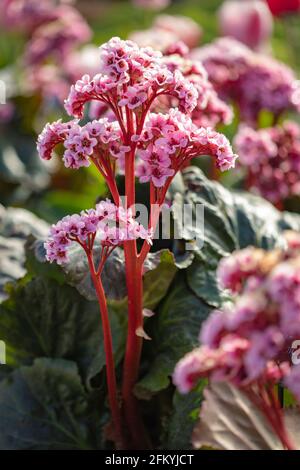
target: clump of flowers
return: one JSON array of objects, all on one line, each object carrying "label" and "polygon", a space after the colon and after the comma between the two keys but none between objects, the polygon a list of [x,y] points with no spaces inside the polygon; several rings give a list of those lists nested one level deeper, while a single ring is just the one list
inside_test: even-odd
[{"label": "clump of flowers", "polygon": [[[222,100],[218,96],[214,88],[208,78],[207,72],[199,61],[192,60],[187,57],[183,57],[184,51],[176,50],[173,52],[170,47],[165,56],[164,61],[169,69],[172,71],[179,70],[196,88],[198,92],[198,99],[197,104],[191,114],[192,121],[197,126],[214,128],[221,124],[227,125],[231,123],[233,118],[233,113],[231,108]],[[172,98],[170,98],[169,108],[172,104]]]},{"label": "clump of flowers", "polygon": [[[63,159],[65,166],[76,169],[93,164],[104,177],[111,192],[114,204],[106,202],[80,215],[64,219],[51,229],[50,239],[46,245],[48,259],[65,262],[71,241],[81,243],[89,258],[90,269],[99,300],[100,310],[105,312],[105,304],[99,276],[95,270],[91,258],[92,241],[97,240],[97,233],[104,234],[102,246],[109,251],[116,245],[123,244],[124,248],[128,298],[128,332],[123,375],[121,413],[115,385],[115,371],[112,359],[110,329],[106,313],[102,319],[104,323],[104,340],[107,344],[107,378],[109,385],[110,401],[115,430],[121,447],[125,447],[128,442],[136,448],[145,445],[143,427],[133,389],[137,380],[143,339],[143,280],[144,262],[150,249],[151,236],[157,225],[167,191],[176,173],[188,163],[191,158],[203,155],[214,156],[218,168],[226,170],[234,166],[236,158],[228,141],[223,135],[207,128],[195,126],[190,116],[196,106],[206,103],[207,78],[203,76],[203,90],[198,76],[196,87],[192,79],[183,75],[178,69],[172,70],[167,65],[161,53],[148,48],[140,48],[133,42],[114,38],[101,47],[98,73],[92,77],[85,75],[72,86],[65,104],[66,109],[73,119],[66,123],[59,121],[47,125],[38,140],[38,150],[42,159],[49,160],[58,144],[64,147]],[[135,176],[143,183],[150,183],[150,211],[148,227],[144,228],[135,221]],[[79,119],[84,117],[84,108],[89,102],[102,104],[110,110],[110,116],[80,124]],[[164,113],[154,113],[155,101],[159,103],[162,97],[170,97],[175,100],[178,107],[169,109],[165,106]],[[121,199],[115,178],[118,167],[125,173],[125,203]],[[103,224],[107,217],[117,224],[113,232]],[[142,246],[139,251],[136,241],[137,237],[143,239]],[[100,217],[106,207],[104,220]]]},{"label": "clump of flowers", "polygon": [[57,13],[56,8],[60,2],[56,0],[3,0],[1,7],[1,24],[10,29],[22,29],[22,31],[30,32],[41,24],[45,22],[51,21],[57,18]]},{"label": "clump of flowers", "polygon": [[261,409],[286,447],[293,448],[286,434],[282,413],[277,398],[274,393],[274,385],[282,381],[292,392],[300,403],[299,374],[299,366],[291,364],[290,351],[294,339],[298,338],[300,333],[300,307],[298,294],[300,286],[300,238],[298,233],[286,232],[287,246],[285,250],[266,251],[252,247],[236,252],[221,261],[217,274],[221,287],[230,290],[234,296],[233,305],[214,312],[203,325],[200,335],[201,346],[185,356],[176,367],[174,375],[174,382],[182,393],[190,391],[201,377],[208,377],[213,381],[227,381],[245,392],[255,405]]},{"label": "clump of flowers", "polygon": [[59,61],[63,61],[76,46],[89,40],[91,36],[90,28],[83,19],[81,15],[73,8],[69,6],[58,7],[56,12],[57,16],[55,20],[50,21],[43,23],[32,32],[30,39],[27,44],[24,58],[26,65],[33,66],[42,63],[52,57]]},{"label": "clump of flowers", "polygon": [[230,38],[221,38],[209,45],[195,50],[191,53],[192,58],[200,60],[206,69],[210,80],[221,97],[226,100],[235,102],[239,109],[241,120],[246,122],[253,126],[257,126],[261,110],[266,110],[273,114],[275,123],[284,112],[291,110],[299,111],[300,107],[299,90],[299,84],[293,72],[290,68],[270,57],[253,52],[244,45]]},{"label": "clump of flowers", "polygon": [[300,166],[300,128],[298,124],[294,122],[286,122],[281,126],[261,129],[256,131],[248,127],[242,127],[235,138],[235,146],[240,156],[240,161],[247,172],[247,185],[249,189],[261,195],[279,207],[286,198],[300,194],[299,174]]},{"label": "clump of flowers", "polygon": [[[61,265],[68,262],[68,253],[75,242],[81,246],[87,257],[92,280],[94,284],[100,306],[104,335],[104,343],[107,365],[107,380],[110,405],[114,427],[116,444],[118,447],[123,445],[121,416],[117,398],[117,390],[111,333],[110,332],[108,312],[101,276],[105,262],[114,249],[127,241],[141,238],[151,245],[151,231],[147,230],[135,220],[130,209],[126,209],[117,206],[108,200],[98,203],[95,209],[90,209],[77,214],[67,216],[51,227],[49,238],[45,243],[46,255],[47,260]],[[100,254],[96,257],[94,249],[96,245],[101,247]]]},{"label": "clump of flowers", "polygon": [[[163,74],[182,76],[196,89],[198,96],[193,104],[194,108],[190,114],[193,122],[196,126],[201,127],[214,128],[221,124],[227,125],[231,123],[233,116],[232,108],[219,98],[208,78],[207,72],[199,61],[194,61],[186,57],[188,50],[182,43],[175,43],[166,50],[162,60],[164,68]],[[180,106],[180,94],[172,93],[168,91],[164,93],[159,93],[151,106],[151,110],[156,111],[166,111],[171,107],[176,107]],[[94,100],[91,105],[89,115],[94,118],[99,118],[102,116],[107,116],[112,119],[114,118],[110,114],[108,105],[101,100],[100,101]]]},{"label": "clump of flowers", "polygon": [[47,261],[63,264],[68,262],[68,252],[75,242],[81,246],[87,254],[93,255],[93,248],[96,241],[104,248],[101,253],[100,265],[97,271],[100,274],[105,260],[116,247],[122,245],[125,241],[132,240],[139,238],[146,240],[151,245],[152,243],[150,231],[146,229],[133,218],[131,211],[115,205],[109,200],[98,203],[95,209],[90,209],[74,215],[64,217],[61,221],[51,227],[49,239],[45,243]]}]

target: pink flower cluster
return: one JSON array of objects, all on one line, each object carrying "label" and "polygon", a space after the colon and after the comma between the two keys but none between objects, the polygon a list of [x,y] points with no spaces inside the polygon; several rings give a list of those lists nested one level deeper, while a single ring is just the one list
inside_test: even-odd
[{"label": "pink flower cluster", "polygon": [[229,142],[225,136],[210,129],[200,128],[193,124],[191,119],[176,109],[171,109],[169,114],[157,114],[151,113],[146,121],[143,133],[139,136],[133,137],[138,143],[140,163],[137,167],[137,174],[142,182],[152,181],[155,187],[161,187],[165,185],[167,179],[172,176],[186,165],[190,159],[202,155],[210,155],[216,157],[216,166],[224,171],[233,167],[237,156],[233,154],[231,146]]},{"label": "pink flower cluster", "polygon": [[182,41],[187,47],[191,48],[196,47],[199,43],[203,33],[201,28],[198,23],[191,18],[186,16],[182,16],[170,15],[163,14],[156,17],[153,24],[153,28],[162,31],[167,31],[171,33],[176,35],[178,41]]},{"label": "pink flower cluster", "polygon": [[[199,66],[189,66],[190,80],[177,69],[166,64],[160,53],[156,53],[151,49],[139,49],[134,43],[113,38],[110,42],[101,47],[100,62],[100,73],[92,79],[86,74],[72,88],[65,107],[74,117],[82,117],[85,104],[89,101],[99,101],[110,108],[112,116],[93,121],[81,127],[77,119],[64,124],[60,121],[47,125],[38,139],[38,150],[41,158],[49,160],[56,145],[63,143],[65,149],[63,160],[67,167],[76,168],[89,165],[92,160],[105,177],[111,177],[117,160],[119,168],[123,169],[126,156],[131,152],[139,154],[140,162],[136,170],[141,182],[151,181],[155,186],[160,188],[192,158],[202,155],[211,155],[216,157],[216,164],[222,171],[233,167],[236,157],[226,137],[208,128],[198,127],[193,123],[192,119],[181,111],[192,112],[196,105],[200,109],[206,105],[212,94],[203,69]],[[149,113],[155,99],[170,96],[179,104],[179,109],[173,108],[166,114]],[[170,108],[163,102],[166,111]]]},{"label": "pink flower cluster", "polygon": [[[208,78],[207,72],[199,61],[195,61],[179,55],[179,51],[176,53],[164,56],[164,61],[171,72],[178,70],[194,85],[198,92],[198,100],[196,106],[191,113],[191,117],[194,124],[200,127],[210,127],[215,128],[218,124],[223,124],[227,125],[231,123],[233,118],[233,113],[231,108],[223,101],[219,98]],[[168,103],[168,107],[172,107],[172,98],[169,98]]]},{"label": "pink flower cluster", "polygon": [[2,0],[0,8],[1,17],[0,21],[3,26],[10,29],[16,29],[28,32],[32,32],[31,31],[45,22],[51,21],[57,18],[57,14],[56,9],[59,3],[63,3],[56,0]]},{"label": "pink flower cluster", "polygon": [[63,143],[65,148],[63,159],[65,166],[70,168],[77,169],[83,166],[89,166],[92,160],[97,161],[105,167],[106,163],[109,167],[111,158],[115,159],[124,157],[126,152],[130,151],[130,147],[122,145],[121,140],[121,131],[119,125],[116,121],[111,122],[105,117],[100,120],[92,121],[81,127],[76,120],[71,121],[67,123],[63,123],[59,120],[51,124],[47,124],[39,137],[37,146],[39,154],[42,159],[49,160],[52,156],[52,152],[58,144]]},{"label": "pink flower cluster", "polygon": [[273,203],[278,203],[291,196],[300,194],[300,184],[299,180],[300,162],[300,126],[294,122],[285,122],[282,126],[278,126],[271,128],[265,128],[257,131],[247,127],[242,127],[239,131],[235,138],[235,146],[240,157],[240,161],[244,168],[246,168],[248,185],[250,189],[258,193]]},{"label": "pink flower cluster", "polygon": [[290,110],[300,111],[299,84],[293,72],[290,68],[270,57],[255,53],[242,44],[230,38],[221,38],[209,45],[195,50],[191,52],[191,57],[202,62],[208,73],[209,78],[222,99],[236,102],[239,108],[241,120],[256,126],[261,110],[268,110],[277,118],[284,112]]},{"label": "pink flower cluster", "polygon": [[177,365],[174,374],[174,382],[182,393],[187,393],[196,383],[199,378],[209,376],[212,381],[228,381],[242,389],[257,383],[276,383],[282,379],[300,402],[299,373],[300,367],[291,363],[289,352],[294,339],[300,338],[300,235],[287,233],[287,250],[266,251],[251,247],[235,253],[221,261],[217,274],[221,287],[231,290],[235,296],[233,305],[214,312],[203,325],[200,335],[201,347],[186,355]]},{"label": "pink flower cluster", "polygon": [[72,6],[68,5],[66,1],[48,0],[3,0],[0,10],[4,27],[15,29],[27,33],[30,39],[26,47],[25,56],[25,60],[27,64],[34,65],[41,63],[53,54],[58,55],[60,59],[68,54],[76,44],[81,43],[90,39],[91,33],[89,27],[81,15]]},{"label": "pink flower cluster", "polygon": [[109,247],[113,248],[122,244],[126,241],[141,238],[152,244],[152,235],[151,231],[147,230],[133,218],[131,211],[117,206],[107,199],[97,204],[95,209],[90,209],[77,214],[67,216],[51,227],[49,238],[45,243],[46,255],[47,260],[59,264],[65,264],[68,260],[68,252],[74,242],[77,242],[87,250],[91,250],[96,239],[103,247]]},{"label": "pink flower cluster", "polygon": [[191,112],[197,104],[198,94],[196,88],[178,71],[172,74],[163,63],[161,54],[149,48],[140,48],[131,41],[123,41],[118,38],[113,38],[100,48],[100,58],[99,73],[92,78],[86,75],[73,86],[65,105],[67,112],[75,117],[82,117],[84,104],[93,100],[105,103],[122,116],[122,108],[127,105],[137,113],[142,110],[145,102],[151,102],[158,96],[165,94],[173,95],[179,102],[179,108],[185,112]]},{"label": "pink flower cluster", "polygon": [[[183,56],[188,53],[188,49],[182,46],[183,43],[176,43],[166,51],[166,55],[160,58],[161,64],[163,70],[160,75],[166,76],[167,71],[174,76],[176,80],[182,77],[189,82],[198,93],[197,101],[193,104],[194,108],[191,114],[191,118],[196,125],[200,127],[215,127],[220,124],[228,124],[232,121],[233,115],[231,108],[223,101],[218,96],[212,85],[209,81],[206,71],[199,61],[193,61]],[[157,111],[168,111],[169,107],[179,106],[182,94],[186,86],[182,90],[182,86],[179,82],[177,90],[180,88],[180,93],[174,94],[171,89],[171,87],[164,92],[158,91],[158,98],[153,103],[151,109]],[[137,94],[138,103],[130,102],[130,98],[136,98],[135,87],[129,87],[127,93],[123,98],[119,100],[119,105],[124,105],[128,104],[133,110],[137,104],[142,104],[148,100],[149,94],[142,91]],[[94,118],[100,117],[104,114],[107,115],[108,106],[101,102],[94,100],[91,105],[90,112],[90,116]]]},{"label": "pink flower cluster", "polygon": [[[132,135],[132,142],[137,145],[140,161],[136,170],[137,175],[143,183],[150,181],[157,187],[165,186],[166,180],[186,165],[191,158],[203,155],[216,156],[216,165],[223,171],[233,167],[235,163],[236,156],[233,152],[229,142],[224,135],[210,129],[198,128],[194,125],[191,119],[176,109],[172,109],[169,114],[159,114],[151,113],[146,120],[143,132],[139,135]],[[123,144],[122,133],[117,121],[109,121],[106,117],[89,123],[81,127],[76,120],[65,123],[58,121],[47,125],[39,136],[37,146],[39,154],[42,159],[49,160],[55,147],[62,142],[65,148],[63,159],[65,166],[75,169],[85,166],[89,166],[92,160],[104,173],[108,174],[112,164],[117,161],[121,169],[124,168],[124,160],[131,147]]]}]

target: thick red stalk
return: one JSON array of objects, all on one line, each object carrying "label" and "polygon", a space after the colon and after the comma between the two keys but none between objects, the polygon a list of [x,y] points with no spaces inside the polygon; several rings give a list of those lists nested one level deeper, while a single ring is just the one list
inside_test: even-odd
[{"label": "thick red stalk", "polygon": [[108,398],[112,416],[112,420],[115,434],[115,441],[117,449],[125,449],[126,447],[123,437],[121,414],[119,406],[115,370],[115,366],[113,354],[113,347],[111,331],[105,294],[100,275],[97,275],[95,269],[92,254],[88,254],[88,258],[91,276],[94,284],[100,309],[101,318],[103,330],[104,347],[106,359],[106,373],[108,392]]},{"label": "thick red stalk", "polygon": [[[137,382],[140,362],[142,347],[142,338],[136,334],[137,329],[143,327],[143,317],[142,312],[143,304],[143,286],[142,269],[138,262],[136,241],[132,240],[124,243],[125,263],[128,300],[128,327],[126,347],[124,363],[122,393],[124,414],[127,423],[131,438],[131,446],[136,449],[142,449],[148,447],[146,435],[138,407],[138,403],[133,391],[135,383]],[[126,206],[132,209],[134,215],[135,201],[135,145],[131,143],[130,139],[134,132],[133,111],[127,110],[127,125],[129,138],[127,144],[130,145],[131,149],[127,156],[125,166],[125,186]]]},{"label": "thick red stalk", "polygon": [[137,335],[137,330],[143,327],[142,305],[143,293],[143,285],[142,272],[137,262],[135,251],[132,242],[127,242],[125,247],[125,257],[128,297],[128,330],[125,357],[124,363],[122,392],[124,412],[126,420],[131,436],[133,449],[144,449],[148,446],[144,428],[138,406],[138,402],[134,394],[134,386],[137,382],[142,349],[142,337]]}]

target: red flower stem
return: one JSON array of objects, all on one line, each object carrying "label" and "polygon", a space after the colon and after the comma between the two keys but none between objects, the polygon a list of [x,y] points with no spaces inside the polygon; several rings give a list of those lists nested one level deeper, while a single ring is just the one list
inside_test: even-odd
[{"label": "red flower stem", "polygon": [[97,169],[101,175],[101,176],[105,178],[107,184],[113,198],[114,202],[117,206],[121,206],[121,200],[119,192],[117,186],[114,173],[112,172],[111,168],[105,168],[106,172],[104,172],[104,171],[100,164],[97,160],[97,158],[93,158],[91,159]]},{"label": "red flower stem", "polygon": [[[142,271],[138,263],[136,240],[124,242],[125,264],[128,299],[128,328],[123,373],[122,393],[124,414],[131,438],[131,446],[135,449],[142,449],[148,447],[146,435],[142,420],[139,411],[138,403],[133,391],[135,383],[137,382],[142,348],[142,338],[136,334],[137,329],[143,326],[142,304],[143,300],[143,288]],[[135,146],[129,142],[128,143],[131,147],[131,151],[127,154],[125,166],[125,186],[126,204],[127,208],[131,208],[134,215],[135,197]],[[132,111],[127,110],[127,126],[129,135],[133,135],[133,118]]]},{"label": "red flower stem", "polygon": [[295,450],[294,446],[291,442],[289,437],[285,426],[283,414],[278,401],[275,395],[273,390],[266,389],[263,384],[258,384],[258,392],[251,390],[244,391],[248,397],[257,408],[261,411],[268,421],[276,435],[278,436],[284,447],[288,450]]},{"label": "red flower stem", "polygon": [[123,383],[122,390],[123,404],[126,421],[131,435],[133,449],[143,449],[148,448],[147,439],[138,406],[138,402],[134,394],[134,385],[137,383],[143,342],[142,337],[137,335],[138,328],[143,328],[142,302],[143,296],[143,285],[142,272],[138,264],[132,242],[127,242],[124,247],[125,251],[125,257],[128,297],[128,329],[124,364],[123,375]]},{"label": "red flower stem", "polygon": [[[163,189],[162,193],[158,199],[152,202],[154,191],[154,187],[152,183],[150,185],[151,202],[150,206],[149,229],[153,228],[153,232],[155,232],[159,219],[162,204],[164,203],[165,197],[172,180],[171,177],[166,185]],[[151,246],[145,241],[139,254],[138,257],[141,268],[142,269],[145,260],[150,250]]]},{"label": "red flower stem", "polygon": [[109,403],[111,412],[115,435],[115,441],[117,449],[125,449],[126,447],[123,437],[121,416],[118,399],[115,371],[115,366],[113,354],[113,347],[111,331],[108,312],[106,299],[100,275],[96,274],[92,253],[90,251],[87,255],[91,275],[95,288],[99,305],[103,330],[104,347],[106,359],[106,373]]},{"label": "red flower stem", "polygon": [[215,163],[214,159],[210,159],[211,161],[211,179],[215,181],[219,181],[220,179],[220,172],[216,166]]},{"label": "red flower stem", "polygon": [[284,210],[284,204],[282,200],[278,201],[273,205],[281,212],[285,211]]},{"label": "red flower stem", "polygon": [[274,390],[274,387],[271,386],[268,391],[269,397],[270,397],[271,407],[271,412],[275,412],[278,424],[278,435],[280,438],[284,446],[289,450],[295,450],[295,446],[294,445],[291,441],[288,434],[285,424],[283,412],[278,399]]}]

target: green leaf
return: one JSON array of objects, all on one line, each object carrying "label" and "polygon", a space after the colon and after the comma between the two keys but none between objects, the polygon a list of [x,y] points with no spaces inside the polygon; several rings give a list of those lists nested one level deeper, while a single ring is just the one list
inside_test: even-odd
[{"label": "green leaf", "polygon": [[[150,253],[147,258],[145,264],[144,287],[144,306],[150,309],[154,309],[165,295],[177,271],[177,267],[186,267],[191,261],[186,259],[177,263],[172,253],[168,250],[162,250],[155,253]],[[102,275],[102,281],[106,295],[109,300],[121,302],[125,304],[127,292],[126,283],[124,253],[122,249],[116,248],[105,263]],[[80,246],[74,246],[69,254],[69,262],[62,267],[66,275],[66,281],[77,289],[81,295],[90,300],[94,300],[97,298],[90,274],[86,255]],[[100,254],[100,247],[96,245],[94,249],[94,258],[96,261]],[[41,256],[39,261],[43,262],[43,257]]]},{"label": "green leaf", "polygon": [[170,286],[177,271],[177,268],[173,254],[168,250],[162,250],[158,252],[149,254],[145,263],[144,288],[143,306],[153,311],[159,303],[164,297]]},{"label": "green leaf", "polygon": [[201,259],[201,257],[196,255],[196,257],[192,265],[186,270],[188,284],[195,294],[200,297],[211,306],[216,308],[221,306],[224,300],[224,294],[218,285],[216,277],[216,265],[212,265],[207,263]]},{"label": "green leaf", "polygon": [[[84,251],[77,243],[71,250],[69,254],[69,261],[62,267],[66,275],[66,281],[77,289],[81,295],[90,300],[94,300],[97,298],[95,289],[90,275],[88,263],[86,255]],[[122,300],[126,295],[126,282],[124,260],[124,256],[123,252],[120,248],[116,248],[109,257],[105,264],[102,275],[102,279],[103,285],[107,298],[113,300]],[[94,258],[95,260],[99,259],[101,247],[95,243],[94,252]]]},{"label": "green leaf", "polygon": [[31,367],[22,367],[0,382],[0,449],[5,450],[20,450],[88,449],[96,446],[96,439],[95,424],[98,418],[97,414],[92,414],[88,396],[84,389],[75,362],[58,359],[41,358],[36,360]]},{"label": "green leaf", "polygon": [[136,386],[135,391],[138,396],[142,398],[149,398],[154,394],[168,387],[170,383],[170,377],[173,372],[175,365],[180,358],[198,344],[198,337],[202,321],[208,316],[210,309],[207,305],[190,290],[185,281],[184,273],[180,272],[177,276],[171,290],[164,300],[156,316],[148,321],[147,331],[153,339],[149,346],[150,350],[149,353],[152,360],[148,370],[144,376]]},{"label": "green leaf", "polygon": [[203,247],[200,251],[203,259],[215,265],[217,259],[230,253],[234,250],[251,245],[262,247],[268,249],[283,246],[282,231],[288,229],[300,229],[300,216],[296,214],[282,213],[264,199],[247,193],[235,191],[229,191],[218,183],[207,179],[198,167],[190,167],[184,171],[184,179],[187,190],[184,195],[178,193],[174,202],[174,210],[175,214],[182,210],[182,204],[191,204],[195,213],[195,204],[202,204],[204,208],[204,224],[197,227],[191,226],[186,227],[185,231],[192,237],[198,236],[203,242]]},{"label": "green leaf", "polygon": [[[2,200],[7,205],[13,205],[23,203],[34,193],[35,195],[45,189],[49,184],[51,179],[48,168],[52,165],[47,165],[38,156],[36,145],[35,138],[32,134],[32,116],[34,116],[40,103],[38,95],[35,98],[31,96],[24,98],[20,97],[15,97],[12,104],[16,106],[17,112],[12,121],[9,121],[6,125],[2,123],[0,131],[1,135],[0,146],[0,183],[2,191]],[[14,80],[14,76],[10,74],[3,80],[13,86]],[[15,69],[13,73],[19,73]]]},{"label": "green leaf", "polygon": [[32,213],[25,209],[11,207],[5,208],[0,204],[0,234],[5,237],[11,237],[26,240],[29,235],[33,235],[37,237],[45,236],[48,234],[49,226],[45,221],[38,218]]},{"label": "green leaf", "polygon": [[46,251],[44,247],[45,239],[37,239],[32,235],[30,235],[27,240],[25,244],[25,267],[29,276],[34,277],[40,277],[53,279],[61,284],[65,284],[65,276],[61,267],[55,263],[49,263],[46,259]]},{"label": "green leaf", "polygon": [[285,246],[285,242],[282,233],[286,229],[300,230],[300,215],[280,212],[264,199],[252,195],[248,193],[229,191],[219,184],[208,180],[198,167],[190,167],[184,171],[184,179],[187,189],[185,194],[177,194],[174,203],[175,219],[182,210],[183,204],[190,204],[195,216],[195,208],[198,203],[204,206],[204,223],[195,227],[194,222],[189,224],[181,233],[186,240],[197,237],[203,241],[203,247],[196,249],[194,261],[187,269],[187,281],[189,286],[194,292],[198,296],[211,306],[218,307],[227,299],[219,289],[215,274],[220,258],[228,255],[233,251],[251,245],[268,249]]},{"label": "green leaf", "polygon": [[[15,364],[31,363],[34,359],[41,356],[70,359],[78,363],[79,369],[85,380],[90,381],[92,377],[101,371],[105,363],[102,330],[98,303],[85,300],[74,288],[66,285],[62,286],[53,280],[37,278],[27,283],[21,282],[11,289],[10,298],[0,305],[0,338],[6,342],[8,358],[8,363]],[[120,360],[124,347],[126,316],[111,307],[110,318],[116,359]]]},{"label": "green leaf", "polygon": [[24,276],[26,272],[24,264],[25,258],[24,246],[28,235],[41,237],[46,235],[48,231],[48,224],[28,211],[23,209],[11,208],[5,208],[0,205],[0,300],[6,299],[7,295],[5,291],[5,286],[8,282],[12,282]]}]

